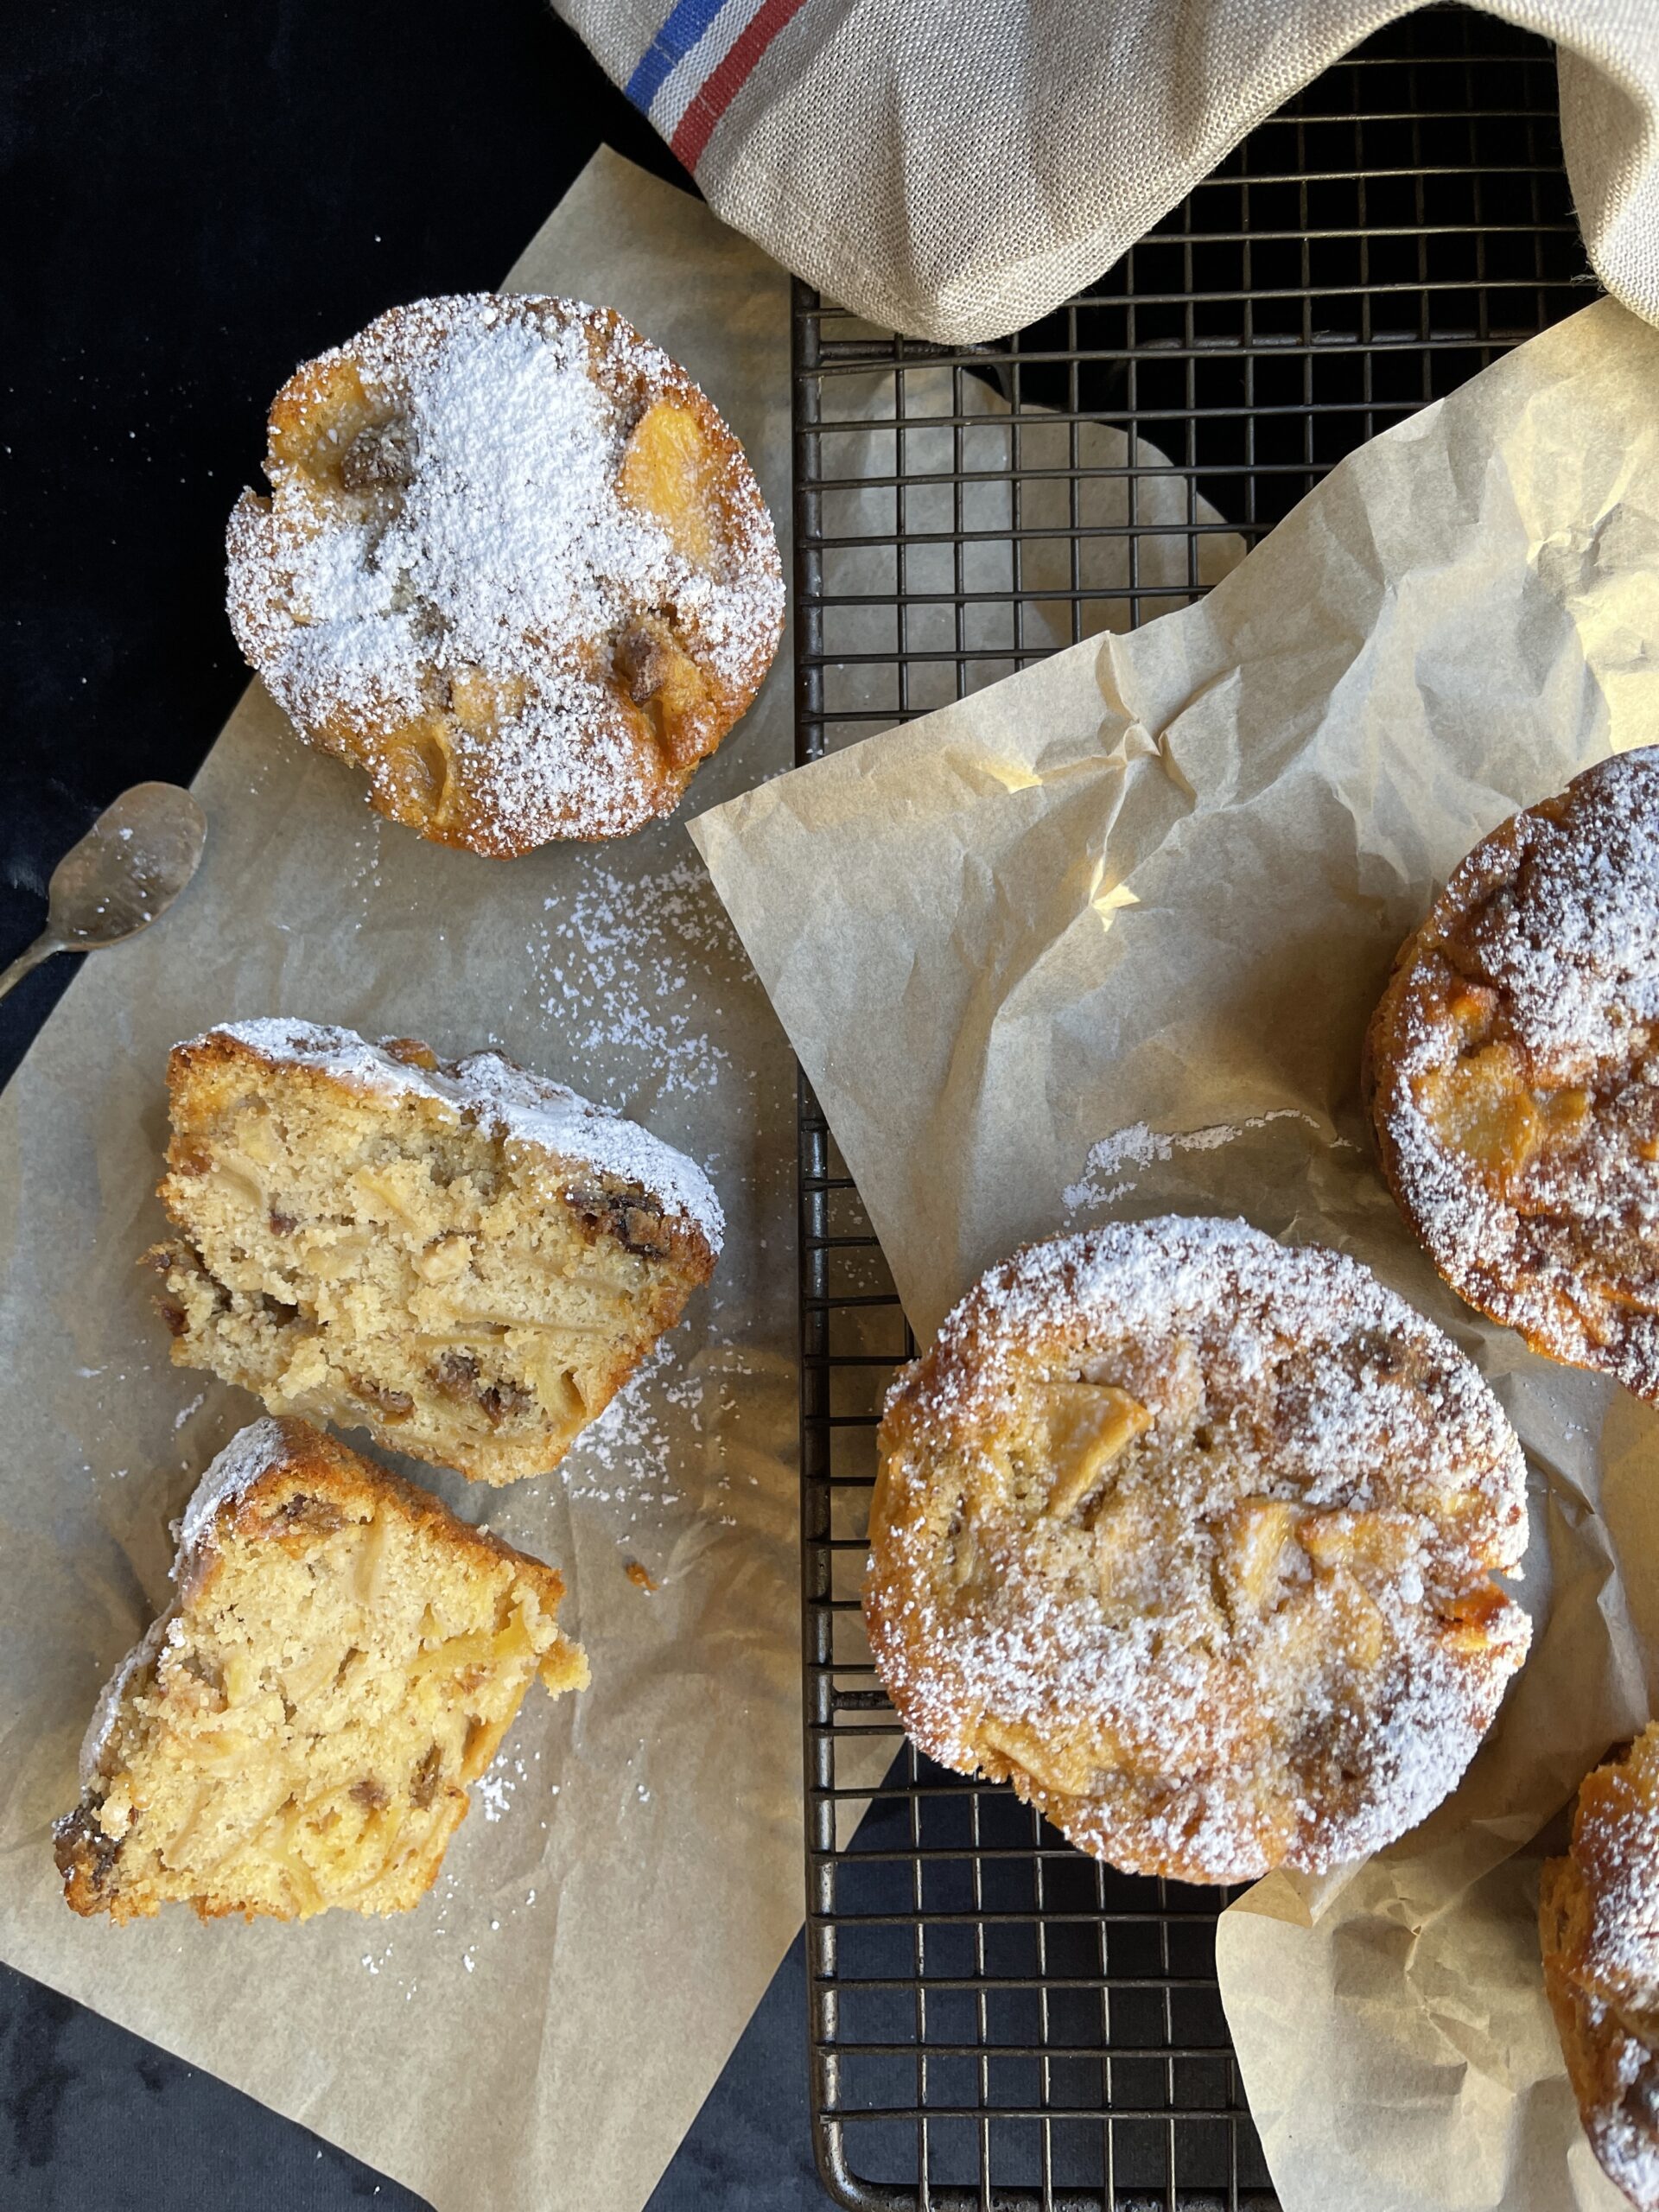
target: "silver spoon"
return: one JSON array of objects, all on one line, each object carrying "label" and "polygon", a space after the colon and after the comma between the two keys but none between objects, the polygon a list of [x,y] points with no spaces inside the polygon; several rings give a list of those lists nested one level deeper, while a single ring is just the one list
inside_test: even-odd
[{"label": "silver spoon", "polygon": [[48,926],[41,936],[0,975],[0,998],[43,961],[60,950],[86,951],[114,944],[140,931],[160,916],[191,880],[200,861],[207,830],[204,813],[188,791],[162,781],[136,785],[118,798],[57,865],[49,880]]}]

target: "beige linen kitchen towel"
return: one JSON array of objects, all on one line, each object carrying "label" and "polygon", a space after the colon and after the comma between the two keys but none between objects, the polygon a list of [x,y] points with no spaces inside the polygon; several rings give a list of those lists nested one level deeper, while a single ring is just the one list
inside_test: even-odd
[{"label": "beige linen kitchen towel", "polygon": [[[1379,29],[1413,12],[1421,0],[554,0],[558,9],[683,162],[719,215],[832,297],[885,327],[956,343],[999,336],[1033,321],[1097,276],[1284,101]],[[1509,0],[1488,11],[1556,43],[1566,163],[1591,263],[1610,292],[1649,321],[1659,321],[1659,0]]]}]

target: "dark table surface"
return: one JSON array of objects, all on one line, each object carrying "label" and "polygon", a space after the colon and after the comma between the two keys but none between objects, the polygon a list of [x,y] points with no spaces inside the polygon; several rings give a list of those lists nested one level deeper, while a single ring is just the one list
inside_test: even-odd
[{"label": "dark table surface", "polygon": [[[671,156],[539,0],[254,0],[236,7],[195,0],[39,2],[4,10],[0,137],[8,218],[0,231],[6,338],[0,457],[8,553],[2,645],[6,720],[0,965],[41,929],[50,867],[108,801],[134,781],[193,776],[248,678],[222,613],[222,532],[232,498],[258,474],[267,401],[294,365],[399,300],[496,283],[601,141],[683,185]],[[0,2207],[6,2212],[319,2211],[364,2202],[418,2212],[418,2200],[238,2094],[22,1977],[0,1967]],[[651,2202],[654,2212],[709,2205],[749,2212],[823,2205],[806,2132],[801,1952],[798,1942]],[[0,1081],[10,1075],[79,963],[60,957],[0,1004]]]}]

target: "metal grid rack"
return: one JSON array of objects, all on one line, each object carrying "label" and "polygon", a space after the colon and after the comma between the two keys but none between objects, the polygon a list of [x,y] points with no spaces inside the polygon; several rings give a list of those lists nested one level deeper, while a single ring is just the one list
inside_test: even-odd
[{"label": "metal grid rack", "polygon": [[[1431,9],[1377,35],[1253,134],[1098,285],[1009,341],[954,350],[874,332],[798,284],[793,305],[798,756],[803,761],[962,695],[1103,627],[1125,628],[1185,602],[1350,451],[1592,296],[1561,170],[1553,58],[1543,43],[1464,10]],[[837,2202],[874,2209],[1271,2207],[1269,2179],[1243,2099],[1214,1979],[1215,1892],[1122,1875],[1077,1853],[1007,1790],[945,1774],[906,1745],[870,1668],[857,1605],[880,1396],[911,1342],[855,1192],[804,1084],[800,1120],[803,1506],[810,2098],[819,2168]]]}]

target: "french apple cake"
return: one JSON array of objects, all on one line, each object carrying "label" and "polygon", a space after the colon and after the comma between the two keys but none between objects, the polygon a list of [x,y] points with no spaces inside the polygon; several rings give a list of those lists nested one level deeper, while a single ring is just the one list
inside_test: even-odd
[{"label": "french apple cake", "polygon": [[1541,1882],[1540,1925],[1545,1983],[1586,2135],[1602,2168],[1641,2212],[1659,2212],[1659,1727],[1650,1724],[1631,1745],[1594,1770],[1580,1788],[1568,1856],[1546,1861]]},{"label": "french apple cake", "polygon": [[1353,1260],[1326,1249],[1285,1248],[1238,1221],[1164,1218],[1035,1243],[988,1272],[950,1315],[931,1349],[895,1381],[880,1427],[864,1610],[876,1667],[911,1739],[941,1765],[1011,1783],[1078,1846],[1124,1870],[1202,1883],[1238,1882],[1280,1866],[1320,1872],[1380,1847],[1422,1819],[1458,1782],[1528,1648],[1529,1621],[1491,1578],[1522,1559],[1528,1529],[1523,1455],[1496,1398],[1455,1346]]},{"label": "french apple cake", "polygon": [[269,1410],[366,1428],[383,1445],[490,1484],[547,1471],[619,1389],[712,1271],[723,1230],[718,1201],[700,1168],[640,1127],[486,1052],[448,1065],[410,1039],[371,1045],[349,1030],[268,1019],[228,1025],[174,1049],[168,1071],[172,1133],[161,1195],[177,1236],[150,1253],[175,1363],[207,1369],[262,1397]]},{"label": "french apple cake", "polygon": [[1618,754],[1582,772],[1560,794],[1515,816],[1473,849],[1401,954],[1368,1032],[1365,1079],[1381,1165],[1400,1208],[1441,1274],[1465,1300],[1552,1358],[1611,1374],[1639,1396],[1659,1401],[1659,747]]},{"label": "french apple cake", "polygon": [[560,838],[613,838],[668,812],[760,687],[780,637],[785,595],[774,531],[741,447],[687,374],[611,310],[552,296],[476,295],[423,300],[385,313],[352,340],[300,366],[272,403],[265,467],[270,496],[245,491],[228,524],[228,605],[238,643],[304,739],[366,772],[371,804],[429,839],[499,858]]},{"label": "french apple cake", "polygon": [[468,1785],[486,1770],[537,1675],[555,1695],[587,1683],[586,1660],[556,1625],[563,1585],[555,1570],[455,1518],[437,1500],[297,1421],[264,1418],[236,1437],[206,1473],[181,1523],[175,1599],[105,1688],[82,1747],[80,1803],[55,1828],[56,1856],[71,1908],[123,1923],[183,1901],[201,1914],[303,1919],[333,1907],[378,1916],[412,1908],[433,1883],[450,1837],[468,1810]]}]

